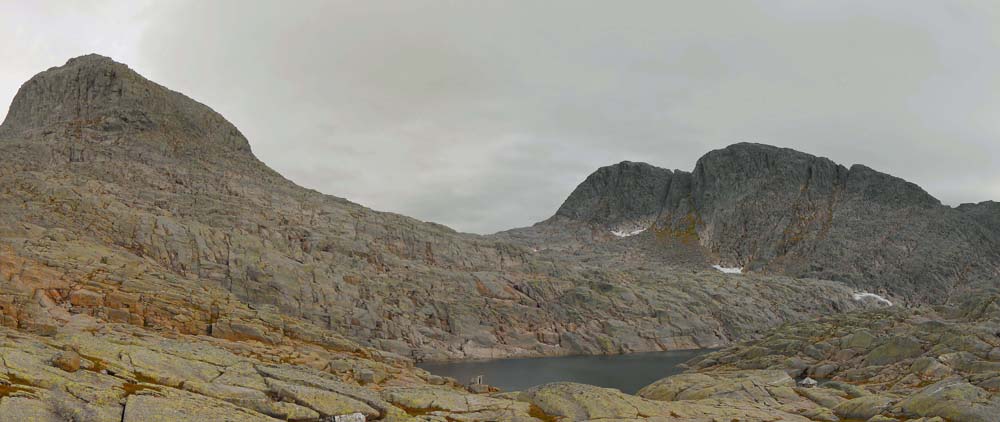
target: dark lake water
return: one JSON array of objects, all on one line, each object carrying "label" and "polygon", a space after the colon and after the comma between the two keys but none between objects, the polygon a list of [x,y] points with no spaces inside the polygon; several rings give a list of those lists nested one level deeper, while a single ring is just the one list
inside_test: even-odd
[{"label": "dark lake water", "polygon": [[607,356],[578,356],[436,363],[423,363],[418,366],[436,375],[451,377],[464,384],[476,376],[483,375],[487,384],[497,387],[504,391],[515,391],[550,382],[563,381],[575,382],[619,389],[626,393],[633,394],[641,388],[667,376],[683,372],[678,365],[710,350],[690,350]]}]

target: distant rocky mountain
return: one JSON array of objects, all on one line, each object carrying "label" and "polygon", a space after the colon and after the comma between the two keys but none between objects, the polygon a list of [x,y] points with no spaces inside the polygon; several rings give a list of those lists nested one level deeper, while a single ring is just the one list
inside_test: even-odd
[{"label": "distant rocky mountain", "polygon": [[506,232],[500,236],[535,244],[564,244],[572,238],[580,242],[615,240],[609,234],[638,234],[648,228],[645,242],[636,242],[636,248],[652,253],[683,250],[688,258],[679,262],[698,262],[697,255],[710,262],[759,274],[776,274],[842,281],[858,289],[883,292],[913,301],[942,302],[966,290],[995,287],[1000,273],[1000,207],[996,203],[966,204],[956,208],[945,206],[918,186],[858,164],[848,168],[826,159],[784,148],[742,142],[710,153],[699,159],[692,172],[664,170],[644,163],[625,162],[599,169],[577,187],[552,218],[533,227]]}]

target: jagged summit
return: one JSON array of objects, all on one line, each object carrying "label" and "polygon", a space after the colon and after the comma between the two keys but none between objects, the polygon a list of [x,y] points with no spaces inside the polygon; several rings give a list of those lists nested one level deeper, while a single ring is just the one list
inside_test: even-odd
[{"label": "jagged summit", "polygon": [[[697,209],[711,208],[718,202],[736,202],[762,195],[810,198],[828,197],[838,192],[849,192],[886,207],[921,206],[939,206],[940,202],[917,185],[859,164],[847,168],[828,159],[792,149],[757,143],[742,142],[708,152],[698,160],[692,172],[665,169],[645,163],[627,161],[600,168],[587,177],[560,206],[555,215],[579,221],[613,226],[625,221],[648,219],[681,206],[691,206]],[[777,200],[774,205],[780,207],[788,204]]]},{"label": "jagged summit", "polygon": [[[694,170],[696,191],[753,191],[760,189],[773,192],[778,191],[795,192],[799,190],[811,196],[828,195],[839,189],[863,195],[867,199],[891,207],[915,205],[920,206],[930,206],[941,205],[939,201],[917,185],[856,163],[849,168],[825,158],[792,149],[757,143],[743,142],[708,152],[698,160]],[[711,198],[695,197],[698,204]]]},{"label": "jagged summit", "polygon": [[[672,238],[695,242],[703,248],[707,260],[750,271],[845,281],[860,287],[879,289],[907,296],[941,301],[950,286],[979,283],[1000,272],[1000,217],[993,203],[969,204],[956,208],[948,207],[915,184],[858,164],[846,167],[827,159],[791,149],[756,143],[739,143],[705,153],[697,162],[692,172],[672,171],[641,163],[626,162],[598,169],[583,181],[560,207],[555,216],[533,230],[542,233],[582,233],[585,238],[591,236],[588,230],[546,227],[569,222],[591,226],[599,239],[615,239],[609,234],[638,233],[653,227],[659,242],[649,248],[675,247],[661,240]],[[538,235],[518,234],[537,241]]]},{"label": "jagged summit", "polygon": [[115,141],[153,134],[170,141],[173,147],[216,147],[231,151],[250,152],[249,143],[235,127],[210,108],[179,93],[172,91],[141,76],[126,65],[100,55],[92,54],[70,59],[65,65],[51,68],[34,76],[20,88],[0,129],[0,137],[26,137],[41,134],[63,135],[70,140]]}]

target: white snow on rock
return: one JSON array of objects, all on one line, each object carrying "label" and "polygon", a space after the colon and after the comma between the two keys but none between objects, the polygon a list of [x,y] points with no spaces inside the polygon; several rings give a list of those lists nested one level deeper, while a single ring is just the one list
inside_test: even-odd
[{"label": "white snow on rock", "polygon": [[714,268],[721,272],[729,274],[741,274],[743,271],[743,269],[739,267],[724,267],[720,265],[713,265],[713,269]]},{"label": "white snow on rock", "polygon": [[645,231],[646,229],[647,228],[643,228],[628,232],[618,230],[614,230],[610,232],[618,237],[623,237],[621,238],[633,236],[641,233]]},{"label": "white snow on rock", "polygon": [[858,301],[862,300],[866,298],[872,298],[889,306],[893,306],[892,302],[885,298],[881,296],[871,293],[863,292],[853,293],[853,299]]}]

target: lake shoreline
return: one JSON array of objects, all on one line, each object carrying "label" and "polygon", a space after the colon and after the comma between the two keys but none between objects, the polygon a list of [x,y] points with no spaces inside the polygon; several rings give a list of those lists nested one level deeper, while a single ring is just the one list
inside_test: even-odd
[{"label": "lake shoreline", "polygon": [[468,362],[486,362],[503,360],[522,359],[540,359],[574,357],[597,357],[602,356],[609,357],[639,355],[655,353],[676,352],[701,351],[713,351],[722,349],[728,346],[729,343],[713,347],[695,348],[680,348],[664,350],[651,350],[631,352],[603,354],[570,353],[564,354],[532,354],[490,358],[482,358],[476,357],[452,359],[414,359],[415,366],[441,364],[450,364]]},{"label": "lake shoreline", "polygon": [[573,382],[601,387],[614,388],[626,393],[633,394],[641,388],[662,378],[684,372],[689,368],[684,364],[697,357],[719,349],[686,349],[679,350],[608,355],[572,355],[535,358],[536,357],[420,363],[416,366],[435,375],[453,378],[463,384],[470,383],[473,378],[482,376],[485,384],[498,388],[502,391],[519,391],[539,385],[555,382]]}]

